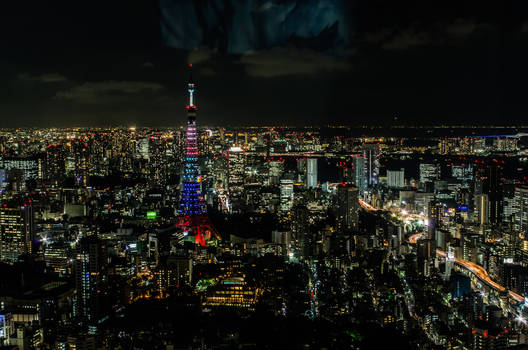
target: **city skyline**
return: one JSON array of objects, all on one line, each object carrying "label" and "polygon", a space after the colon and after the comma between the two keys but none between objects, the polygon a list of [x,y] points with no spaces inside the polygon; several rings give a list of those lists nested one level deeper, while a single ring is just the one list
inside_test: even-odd
[{"label": "city skyline", "polygon": [[528,75],[528,3],[521,0],[438,2],[366,0],[96,0],[85,3],[60,0],[48,2],[7,2],[1,10],[0,104],[0,350],[83,350],[344,349],[477,350],[528,349],[528,100],[523,96]]}]

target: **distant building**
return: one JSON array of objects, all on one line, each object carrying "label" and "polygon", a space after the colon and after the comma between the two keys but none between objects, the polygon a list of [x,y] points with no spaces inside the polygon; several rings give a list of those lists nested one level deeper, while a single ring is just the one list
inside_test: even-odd
[{"label": "distant building", "polygon": [[229,201],[231,205],[231,210],[236,212],[241,210],[243,199],[242,197],[244,189],[244,157],[243,150],[239,147],[232,147],[229,149],[228,164],[228,181]]},{"label": "distant building", "polygon": [[317,158],[308,158],[307,161],[307,168],[306,183],[306,187],[309,188],[316,188],[318,183],[318,179]]},{"label": "distant building", "polygon": [[294,190],[293,187],[293,180],[286,179],[282,179],[280,182],[280,209],[283,211],[288,211],[292,209],[293,203]]},{"label": "distant building", "polygon": [[34,234],[34,217],[33,208],[30,203],[25,203],[21,205],[10,205],[4,204],[0,209],[0,261],[16,262],[21,254],[31,254],[32,250],[32,242]]},{"label": "distant building", "polygon": [[19,170],[23,172],[23,176],[25,180],[38,179],[43,179],[43,166],[41,158],[6,158],[0,161],[0,168],[5,169],[6,173],[12,170]]},{"label": "distant building", "polygon": [[440,178],[441,174],[440,173],[440,166],[437,164],[431,164],[423,163],[419,165],[419,170],[420,184],[422,188],[427,189],[427,184],[433,184],[435,180],[441,179]]},{"label": "distant building", "polygon": [[55,242],[45,245],[44,252],[44,259],[46,263],[46,267],[51,271],[62,274],[66,274],[68,270],[68,261],[70,254],[70,246],[68,243],[61,241]]},{"label": "distant building", "polygon": [[368,186],[374,185],[378,183],[379,169],[379,156],[380,150],[378,144],[365,144],[363,148],[363,156],[365,160],[366,184]]},{"label": "distant building", "polygon": [[489,202],[488,195],[486,194],[479,194],[475,195],[475,200],[474,204],[475,206],[474,215],[475,219],[474,221],[480,225],[485,225],[489,223]]},{"label": "distant building", "polygon": [[104,246],[102,241],[95,236],[89,236],[81,239],[78,244],[75,259],[74,271],[75,275],[76,298],[74,308],[75,315],[83,324],[91,327],[95,327],[101,318],[103,313],[110,310],[104,310],[102,306],[103,294],[103,274],[105,270],[106,263]]},{"label": "distant building", "polygon": [[514,195],[514,230],[517,232],[528,232],[528,187],[516,187]]},{"label": "distant building", "polygon": [[361,197],[362,196],[367,187],[366,174],[366,170],[365,166],[366,162],[365,158],[361,157],[355,157],[353,159],[354,181],[355,186],[359,189],[360,193]]},{"label": "distant building", "polygon": [[357,229],[358,225],[359,217],[358,218],[359,210],[359,205],[358,200],[359,196],[359,192],[358,188],[348,184],[340,184],[337,189],[337,223],[338,229],[344,231],[348,231]]},{"label": "distant building", "polygon": [[387,170],[387,186],[390,188],[401,188],[405,187],[405,181],[404,170],[403,168],[399,170]]},{"label": "distant building", "polygon": [[476,169],[474,183],[474,191],[475,195],[485,194],[488,196],[489,204],[489,223],[496,224],[502,222],[503,206],[503,190],[502,167],[496,164],[487,164],[481,166]]},{"label": "distant building", "polygon": [[244,277],[240,276],[241,277],[232,277],[224,279],[220,283],[213,287],[209,288],[208,293],[204,302],[204,306],[215,307],[226,307],[253,310],[257,300],[257,291],[255,288],[248,285]]}]

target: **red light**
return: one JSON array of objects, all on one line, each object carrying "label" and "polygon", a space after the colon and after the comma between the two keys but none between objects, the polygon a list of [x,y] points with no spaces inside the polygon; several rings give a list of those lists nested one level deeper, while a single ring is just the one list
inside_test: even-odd
[{"label": "red light", "polygon": [[193,64],[191,63],[190,62],[189,67],[192,68]]}]

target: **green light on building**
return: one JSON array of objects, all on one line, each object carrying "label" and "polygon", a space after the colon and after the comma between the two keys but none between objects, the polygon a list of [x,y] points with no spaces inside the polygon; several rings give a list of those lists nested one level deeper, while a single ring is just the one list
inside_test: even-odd
[{"label": "green light on building", "polygon": [[157,215],[157,212],[155,211],[147,211],[146,214],[146,218],[149,219],[156,219]]}]

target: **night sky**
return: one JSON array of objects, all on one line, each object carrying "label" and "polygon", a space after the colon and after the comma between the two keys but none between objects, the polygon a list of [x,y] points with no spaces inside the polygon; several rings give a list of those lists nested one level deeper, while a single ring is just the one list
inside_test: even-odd
[{"label": "night sky", "polygon": [[523,0],[488,2],[484,1],[288,0],[153,0],[51,1],[12,1],[0,4],[0,118],[2,127],[33,126],[181,126],[185,120],[187,65],[193,63],[200,123],[214,125],[291,125],[350,124],[455,123],[528,124],[528,4]]}]

